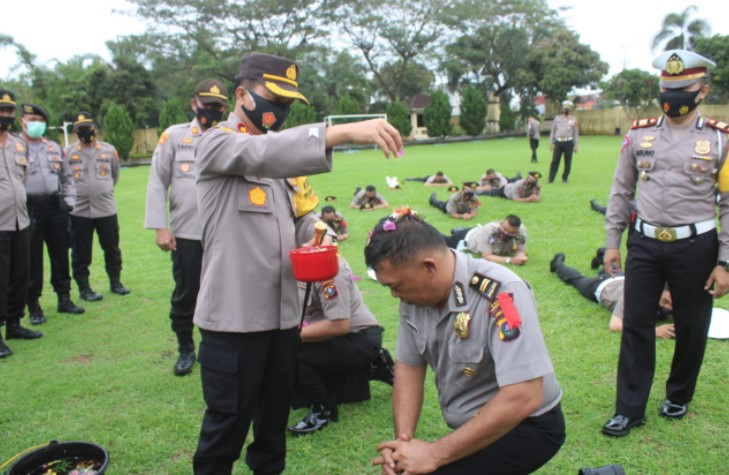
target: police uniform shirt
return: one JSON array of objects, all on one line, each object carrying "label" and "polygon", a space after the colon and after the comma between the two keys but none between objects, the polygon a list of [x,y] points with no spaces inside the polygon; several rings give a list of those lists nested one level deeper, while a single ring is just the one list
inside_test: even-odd
[{"label": "police uniform shirt", "polygon": [[5,133],[6,140],[4,145],[0,145],[0,231],[11,231],[22,230],[28,227],[30,223],[26,203],[26,191],[24,185],[25,176],[27,172],[27,150],[25,141],[15,136]]},{"label": "police uniform shirt", "polygon": [[449,183],[450,179],[445,175],[440,176],[436,175],[431,175],[426,179],[425,184],[442,184]]},{"label": "police uniform shirt", "polygon": [[[454,250],[456,259],[453,287],[447,303],[440,313],[436,307],[419,307],[401,302],[399,331],[397,345],[397,361],[412,366],[429,366],[433,369],[442,413],[449,427],[458,429],[472,417],[504,386],[539,378],[543,378],[543,397],[541,406],[529,416],[538,416],[552,409],[559,403],[562,394],[539,325],[533,293],[523,280],[507,268],[482,259],[475,259]],[[470,285],[478,273],[485,277],[473,285],[483,287],[495,302],[502,292],[511,295],[522,322],[517,332],[509,329],[501,318],[497,319],[494,315],[502,315],[500,310],[492,307],[492,301]],[[457,332],[455,323],[468,318],[467,332]]]},{"label": "police uniform shirt", "polygon": [[495,178],[488,180],[486,173],[481,177],[479,182],[481,186],[489,185],[490,186],[496,188],[507,185],[509,180],[501,173],[495,172]]},{"label": "police uniform shirt", "polygon": [[[673,227],[716,219],[715,190],[720,170],[725,166],[728,149],[728,137],[726,133],[706,125],[704,117],[699,116],[678,141],[674,139],[664,118],[639,121],[625,136],[617,164],[606,216],[606,248],[619,248],[622,231],[629,225],[631,202],[637,193],[636,206],[638,217],[651,225]],[[729,260],[729,192],[720,192],[719,209],[720,231],[719,238],[720,244],[718,260]],[[729,168],[720,173],[729,174]]]},{"label": "police uniform shirt", "polygon": [[624,292],[624,278],[610,278],[606,284],[602,288],[599,295],[598,300],[601,305],[611,311],[613,316],[622,319],[624,314],[624,302],[623,298]]},{"label": "police uniform shirt", "polygon": [[531,139],[540,139],[540,128],[541,124],[536,118],[532,118],[528,120],[527,127],[527,137]]},{"label": "police uniform shirt", "polygon": [[[363,302],[352,271],[347,261],[340,255],[339,262],[339,273],[335,278],[322,282],[313,283],[312,296],[305,315],[305,322],[312,323],[324,320],[338,320],[351,318],[349,333],[356,333],[367,328],[378,325],[378,322]],[[303,302],[304,293],[300,285],[300,297]]]},{"label": "police uniform shirt", "polygon": [[94,219],[116,215],[117,209],[114,194],[114,187],[119,177],[119,159],[116,149],[110,144],[96,140],[91,146],[84,146],[78,141],[66,148],[65,154],[69,164],[76,188],[76,205],[70,214],[77,217]]},{"label": "police uniform shirt", "polygon": [[474,197],[469,199],[465,198],[461,192],[455,192],[449,199],[446,204],[446,212],[450,214],[463,214],[470,213],[480,202]]},{"label": "police uniform shirt", "polygon": [[533,186],[529,187],[525,186],[526,184],[526,179],[522,179],[515,182],[507,184],[504,189],[504,194],[508,199],[521,198],[527,198],[532,195],[536,193],[540,190],[541,186],[538,182],[535,182]]},{"label": "police uniform shirt", "polygon": [[323,220],[321,213],[317,215],[318,218],[326,223],[337,235],[346,234],[348,231],[347,223],[343,215],[339,212],[335,210],[335,218],[331,222],[327,222]]},{"label": "police uniform shirt", "polygon": [[241,120],[232,112],[227,121],[212,128],[204,134],[196,149],[198,208],[202,225],[203,260],[201,281],[194,321],[202,329],[221,332],[254,332],[295,328],[300,318],[297,288],[288,254],[295,246],[295,227],[294,188],[287,178],[331,171],[331,150],[325,149],[325,124],[307,125],[256,136],[238,132]]},{"label": "police uniform shirt", "polygon": [[465,239],[468,250],[481,256],[491,254],[499,256],[512,256],[519,252],[525,252],[526,234],[526,228],[522,223],[518,230],[518,235],[505,241],[499,238],[500,230],[500,222],[496,221],[485,225],[476,227],[467,234]]},{"label": "police uniform shirt", "polygon": [[[202,232],[198,211],[195,181],[196,171],[194,147],[203,135],[203,131],[197,120],[193,119],[190,123],[173,125],[162,133],[153,155],[147,192],[145,229],[163,229],[170,228],[175,237],[200,241]],[[169,191],[169,225],[167,210],[168,189]]]},{"label": "police uniform shirt", "polygon": [[565,141],[571,139],[574,144],[574,148],[578,148],[579,134],[576,117],[571,114],[566,116],[560,113],[560,114],[554,117],[550,135],[550,144],[560,141]]},{"label": "police uniform shirt", "polygon": [[61,193],[68,207],[74,207],[76,191],[69,164],[63,158],[63,154],[60,145],[55,142],[42,138],[38,141],[27,142],[28,150],[28,167],[25,180],[26,192],[28,196],[43,196]]},{"label": "police uniform shirt", "polygon": [[365,196],[366,190],[360,190],[355,196],[351,203],[357,206],[361,206],[369,202],[372,205],[378,205],[384,202],[384,198],[379,192],[375,192],[375,197],[369,198]]}]

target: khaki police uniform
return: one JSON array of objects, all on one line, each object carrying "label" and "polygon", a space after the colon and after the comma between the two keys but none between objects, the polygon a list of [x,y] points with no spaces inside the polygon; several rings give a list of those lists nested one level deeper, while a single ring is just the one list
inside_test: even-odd
[{"label": "khaki police uniform", "polygon": [[498,188],[506,185],[509,181],[504,175],[498,172],[495,172],[495,178],[491,179],[488,178],[487,174],[485,174],[480,178],[479,183],[480,186],[485,186],[487,185],[493,188]]},{"label": "khaki police uniform", "polygon": [[73,276],[80,290],[89,289],[89,268],[92,258],[93,233],[96,229],[105,259],[105,269],[109,278],[112,283],[119,280],[122,267],[122,258],[119,246],[119,228],[117,216],[117,208],[114,196],[114,188],[119,178],[119,159],[116,149],[110,144],[96,140],[90,146],[85,146],[78,141],[65,148],[65,156],[69,163],[76,188],[76,204],[70,213],[72,229],[71,236]]},{"label": "khaki police uniform", "polygon": [[428,177],[427,178],[424,183],[427,184],[447,184],[452,183],[450,179],[449,179],[447,175],[437,176],[439,175],[432,175]]},{"label": "khaki police uniform", "polygon": [[207,406],[193,463],[197,474],[229,473],[233,462],[239,457],[247,430],[255,414],[255,442],[249,449],[246,461],[255,471],[277,473],[282,472],[285,456],[285,432],[294,384],[300,312],[297,285],[293,277],[288,252],[295,248],[295,179],[286,179],[292,176],[305,176],[331,170],[332,151],[325,149],[326,124],[307,125],[258,136],[241,133],[243,125],[237,115],[231,114],[227,121],[207,131],[196,148],[198,207],[202,225],[203,258],[201,284],[194,319],[202,334],[199,352],[204,397]]},{"label": "khaki police uniform", "polygon": [[[195,178],[196,176],[195,147],[204,133],[196,118],[189,123],[174,125],[168,128],[161,136],[152,158],[147,192],[145,229],[170,229],[175,238],[176,248],[171,253],[175,286],[171,299],[170,317],[172,330],[177,334],[179,346],[194,346],[192,341],[193,319],[200,283],[202,260],[202,249],[201,240],[202,228],[198,212]],[[169,196],[169,217],[168,214],[168,194]]]},{"label": "khaki police uniform", "polygon": [[554,146],[553,155],[549,173],[549,183],[553,182],[557,174],[559,167],[562,155],[564,155],[564,167],[562,175],[562,181],[567,182],[570,173],[572,157],[574,150],[578,148],[579,136],[578,121],[570,112],[568,115],[560,114],[554,117],[550,135],[550,145]]},{"label": "khaki police uniform", "polygon": [[[311,296],[304,318],[304,326],[325,320],[351,319],[349,333],[326,340],[301,344],[298,360],[299,364],[294,407],[316,404],[332,405],[337,403],[366,400],[370,398],[368,379],[369,364],[377,357],[381,345],[383,329],[364,303],[348,262],[340,255],[338,275],[333,279],[313,284]],[[361,383],[354,392],[345,393],[347,382],[356,379]],[[301,283],[299,296],[303,303],[305,293]]]},{"label": "khaki police uniform", "polygon": [[507,184],[498,195],[507,199],[513,199],[517,198],[522,199],[527,198],[535,194],[539,194],[541,190],[541,185],[537,182],[529,183],[525,178],[512,183]]},{"label": "khaki police uniform", "polygon": [[[448,427],[457,429],[466,423],[505,386],[539,378],[543,379],[543,402],[537,410],[510,432],[490,446],[457,462],[460,473],[482,473],[486,466],[494,473],[530,473],[550,459],[559,449],[564,440],[564,421],[560,408],[561,392],[538,322],[536,304],[532,291],[517,275],[502,266],[455,251],[456,262],[452,291],[444,308],[420,307],[401,302],[397,355],[398,362],[412,366],[430,366],[434,372],[441,410]],[[522,322],[518,328],[509,327],[498,299],[501,294],[509,294]],[[457,473],[446,466],[443,473]]]},{"label": "khaki police uniform", "polygon": [[467,232],[464,239],[467,250],[481,256],[487,255],[508,256],[513,256],[518,253],[524,253],[527,235],[526,227],[523,224],[519,227],[517,236],[507,236],[507,240],[501,239],[500,222],[497,221],[473,228]]},{"label": "khaki police uniform", "polygon": [[622,319],[624,314],[624,282],[625,278],[622,273],[613,277],[604,272],[600,272],[597,277],[590,277],[582,275],[578,270],[568,266],[562,261],[556,261],[554,264],[554,270],[560,279],[566,283],[575,287],[580,293],[584,297],[594,302],[598,303],[612,312],[612,316]]},{"label": "khaki police uniform", "polygon": [[466,214],[481,205],[475,195],[469,198],[465,197],[462,192],[458,192],[451,195],[445,205],[445,212],[448,214]]},{"label": "khaki police uniform", "polygon": [[328,221],[324,221],[322,218],[321,213],[316,216],[323,221],[335,232],[337,236],[348,233],[348,226],[343,214],[335,210],[335,219]]},{"label": "khaki police uniform", "polygon": [[537,149],[539,144],[541,123],[535,118],[529,118],[527,124],[527,131],[526,133],[530,143],[531,155],[531,163],[538,163],[537,154]]},{"label": "khaki police uniform", "polygon": [[55,142],[42,138],[36,142],[28,142],[28,167],[25,180],[28,210],[31,221],[31,267],[28,294],[28,304],[36,303],[41,296],[43,285],[43,247],[44,241],[48,249],[51,271],[51,283],[55,292],[66,299],[70,293],[71,281],[68,252],[70,241],[68,229],[68,209],[73,209],[76,201],[76,190],[69,163],[63,159],[63,153],[60,145]]},{"label": "khaki police uniform", "polygon": [[30,221],[27,209],[24,182],[28,167],[27,148],[25,141],[6,132],[4,145],[0,145],[0,308],[0,323],[17,324],[24,314],[30,265]]},{"label": "khaki police uniform", "polygon": [[[715,227],[716,211],[715,190],[720,171],[725,165],[727,153],[727,131],[709,125],[713,123],[700,116],[682,132],[671,128],[663,117],[636,121],[624,140],[616,170],[606,217],[606,247],[619,249],[621,233],[630,225],[636,230],[628,237],[628,254],[625,266],[625,312],[623,338],[619,362],[616,413],[630,417],[643,417],[652,382],[655,362],[655,346],[654,317],[660,296],[666,282],[672,291],[676,337],[674,356],[666,388],[666,397],[674,402],[686,404],[692,399],[704,352],[713,301],[703,287],[718,260],[729,260],[729,193],[720,192],[719,213],[721,233],[718,237]],[[636,195],[637,220],[631,222],[631,202]]]},{"label": "khaki police uniform", "polygon": [[375,196],[370,198],[365,196],[366,190],[360,190],[355,196],[352,202],[351,201],[351,206],[355,206],[361,208],[370,208],[382,204],[384,201],[384,197],[378,192],[376,192]]}]

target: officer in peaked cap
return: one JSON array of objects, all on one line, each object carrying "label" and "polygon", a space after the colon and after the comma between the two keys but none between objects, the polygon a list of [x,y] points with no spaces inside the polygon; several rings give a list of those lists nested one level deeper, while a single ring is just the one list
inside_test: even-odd
[{"label": "officer in peaked cap", "polygon": [[[195,161],[195,147],[205,133],[220,122],[227,109],[228,101],[228,92],[226,87],[217,79],[205,79],[197,84],[190,105],[195,117],[192,121],[171,126],[162,133],[152,158],[147,194],[145,224],[146,229],[155,229],[155,240],[158,247],[164,251],[171,251],[175,286],[171,299],[170,317],[172,329],[178,340],[178,358],[173,369],[174,375],[183,376],[192,373],[195,359],[195,346],[193,338],[193,318],[199,289],[202,260],[201,227],[198,211],[195,183],[196,168]],[[168,215],[168,196],[169,200],[169,220]]]},{"label": "officer in peaked cap", "polygon": [[69,162],[76,187],[76,204],[70,213],[71,221],[71,230],[72,264],[73,276],[79,288],[80,298],[87,301],[97,301],[103,298],[102,294],[94,292],[89,283],[89,268],[92,258],[93,233],[95,229],[104,253],[106,271],[109,279],[111,292],[124,296],[130,292],[120,281],[122,266],[122,257],[119,245],[119,229],[114,191],[115,186],[119,178],[119,156],[113,145],[98,140],[96,127],[92,114],[82,111],[77,114],[73,123],[73,129],[79,140],[65,148],[65,156]]},{"label": "officer in peaked cap", "polygon": [[[727,161],[729,124],[702,117],[696,106],[709,94],[709,69],[715,63],[695,53],[682,50],[670,50],[659,55],[652,64],[660,70],[660,101],[664,114],[656,118],[636,120],[624,140],[616,169],[606,216],[606,249],[603,266],[611,275],[621,269],[620,241],[623,231],[630,226],[635,230],[626,238],[629,254],[625,263],[624,324],[619,358],[615,415],[603,426],[603,433],[614,436],[622,436],[643,423],[655,367],[655,334],[653,323],[662,290],[667,283],[673,294],[676,342],[670,372],[665,388],[665,400],[658,413],[663,417],[677,419],[684,416],[693,397],[705,349],[714,298],[719,298],[729,291],[729,168]],[[720,233],[716,228],[717,217],[715,191],[718,183]],[[636,214],[631,213],[631,202],[635,198]]]},{"label": "officer in peaked cap", "polygon": [[578,152],[579,132],[579,125],[577,119],[572,113],[574,109],[574,104],[571,100],[566,100],[561,103],[561,113],[554,117],[550,134],[550,148],[553,153],[549,174],[548,182],[552,183],[556,177],[559,167],[562,155],[564,155],[564,166],[562,176],[562,181],[567,184],[571,168],[572,154]]},{"label": "officer in peaked cap", "polygon": [[45,323],[46,319],[39,302],[43,286],[43,253],[44,241],[48,251],[51,273],[51,283],[58,298],[57,312],[62,313],[80,314],[84,312],[84,308],[77,306],[70,298],[71,282],[68,251],[69,247],[68,210],[75,208],[76,190],[69,163],[63,159],[63,153],[59,144],[43,137],[48,125],[48,115],[45,109],[39,105],[26,103],[21,105],[21,114],[20,123],[23,137],[28,145],[28,167],[25,179],[28,210],[31,221],[31,256],[30,279],[27,302],[31,324]]},{"label": "officer in peaked cap", "polygon": [[298,89],[298,65],[285,58],[259,53],[248,53],[242,58],[233,94],[235,105],[227,119],[203,134],[195,150],[197,200],[205,248],[194,323],[200,328],[199,362],[206,408],[192,465],[196,475],[229,475],[242,451],[251,423],[254,427],[253,442],[247,446],[245,461],[254,473],[279,474],[285,469],[286,429],[293,391],[299,338],[299,306],[297,286],[287,253],[295,247],[295,194],[302,189],[302,181],[294,178],[331,171],[332,147],[345,142],[377,143],[386,155],[402,153],[402,141],[396,130],[382,119],[327,127],[324,123],[303,125],[280,131],[294,100],[308,101]]},{"label": "officer in peaked cap", "polygon": [[[21,326],[20,321],[24,314],[30,265],[30,221],[27,209],[24,181],[28,166],[27,147],[24,141],[18,137],[10,134],[9,130],[14,122],[17,105],[14,93],[0,88],[0,159],[3,163],[0,167],[0,325],[6,323],[6,339],[34,339],[42,336],[41,332],[35,332]],[[9,356],[13,353],[4,342],[0,334],[0,359]]]}]

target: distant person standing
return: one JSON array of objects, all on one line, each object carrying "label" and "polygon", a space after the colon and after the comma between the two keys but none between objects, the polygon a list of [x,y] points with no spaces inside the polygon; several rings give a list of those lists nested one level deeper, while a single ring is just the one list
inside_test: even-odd
[{"label": "distant person standing", "polygon": [[92,260],[93,238],[94,230],[98,235],[100,244],[104,252],[106,272],[109,278],[111,292],[124,296],[130,292],[121,282],[122,258],[119,246],[119,229],[114,189],[119,177],[119,159],[116,149],[110,144],[96,140],[97,129],[91,114],[87,112],[79,112],[73,124],[73,129],[79,140],[66,148],[65,152],[66,158],[69,162],[76,187],[76,205],[71,212],[71,239],[73,276],[79,288],[81,300],[96,301],[103,299],[103,295],[93,291],[89,282],[89,267]]},{"label": "distant person standing", "polygon": [[[27,149],[24,142],[8,132],[15,119],[16,104],[14,94],[4,89],[0,89],[0,173],[0,324],[6,323],[6,338],[32,339],[41,337],[42,333],[23,328],[20,324],[20,320],[23,316],[26,299],[29,273],[30,240],[29,217],[27,210],[24,182],[27,165]],[[0,334],[0,359],[12,355],[12,351],[6,346]]]},{"label": "distant person standing", "polygon": [[[195,157],[195,146],[207,131],[221,121],[227,109],[227,89],[219,80],[207,79],[197,84],[189,105],[196,117],[190,122],[171,126],[163,132],[153,155],[147,192],[145,227],[156,230],[155,242],[162,251],[171,251],[175,287],[171,299],[169,318],[178,343],[178,358],[173,369],[174,375],[183,376],[192,373],[195,359],[194,328],[193,319],[199,289],[203,251],[201,241],[202,229],[198,211],[195,177],[196,172]],[[169,194],[169,223],[167,212]]]},{"label": "distant person standing", "polygon": [[552,183],[557,175],[562,155],[564,155],[564,166],[562,176],[563,183],[567,183],[571,168],[572,154],[578,152],[579,133],[578,128],[579,125],[577,120],[571,113],[574,108],[574,103],[568,99],[562,102],[561,113],[553,119],[553,122],[550,135],[550,148],[553,152],[552,160],[550,168],[548,183]]},{"label": "distant person standing", "polygon": [[[677,419],[684,417],[693,398],[706,347],[714,300],[729,292],[729,167],[727,163],[729,124],[703,118],[696,106],[710,93],[708,68],[716,64],[692,51],[668,50],[654,59],[653,66],[660,70],[660,103],[664,114],[659,117],[635,121],[624,139],[617,164],[606,215],[606,251],[604,257],[604,269],[613,277],[621,268],[620,242],[624,229],[633,227],[634,231],[628,235],[625,269],[623,330],[618,364],[615,413],[602,429],[603,433],[613,436],[625,436],[634,428],[645,424],[646,409],[655,371],[656,356],[654,322],[661,293],[667,283],[672,295],[675,330],[675,346],[669,375],[665,385],[665,399],[658,413],[662,417]],[[718,211],[715,196],[717,185],[719,192]],[[722,230],[717,232],[717,211]],[[635,197],[637,203],[633,214],[632,201]]]},{"label": "distant person standing", "polygon": [[531,163],[538,163],[537,154],[537,150],[539,143],[541,122],[532,114],[528,115],[527,128],[527,136],[529,140],[530,144],[531,152]]},{"label": "distant person standing", "polygon": [[33,104],[22,104],[21,109],[21,119],[22,135],[28,146],[28,167],[25,179],[28,212],[31,221],[30,274],[27,302],[30,323],[35,325],[45,323],[46,318],[39,302],[43,287],[44,262],[43,253],[44,241],[48,250],[51,273],[51,284],[58,297],[57,311],[61,313],[80,314],[85,310],[70,299],[71,279],[69,265],[69,249],[68,210],[73,210],[75,203],[75,187],[68,162],[64,160],[60,145],[43,137],[47,127],[48,115],[43,107]]}]

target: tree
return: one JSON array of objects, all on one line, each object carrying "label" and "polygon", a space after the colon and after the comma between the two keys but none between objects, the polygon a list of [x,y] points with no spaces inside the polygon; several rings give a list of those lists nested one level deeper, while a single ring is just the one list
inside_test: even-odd
[{"label": "tree", "polygon": [[122,159],[127,159],[133,147],[135,126],[130,116],[122,106],[112,102],[108,102],[104,104],[103,131],[105,140],[114,146]]},{"label": "tree", "polygon": [[485,120],[487,113],[487,106],[482,91],[473,86],[469,86],[463,93],[460,109],[461,108],[460,125],[468,135],[478,135],[483,132],[485,125]]},{"label": "tree", "polygon": [[[429,69],[422,65],[413,61],[408,64],[403,70],[400,61],[393,64],[388,63],[383,66],[380,71],[383,81],[387,84],[394,84],[397,80],[399,74],[401,80],[399,93],[399,97],[409,98],[417,94],[422,94],[431,89],[434,82],[434,75]],[[388,95],[386,90],[380,89],[383,95]]]},{"label": "tree", "polygon": [[702,19],[697,19],[691,20],[691,16],[698,8],[694,5],[690,5],[684,9],[681,13],[670,13],[664,17],[661,30],[657,33],[652,42],[652,50],[655,50],[660,44],[665,42],[664,51],[675,49],[693,49],[696,39],[707,36],[710,32],[710,28],[707,22]]},{"label": "tree", "polygon": [[500,109],[499,124],[499,129],[502,131],[510,131],[515,129],[515,126],[517,117],[511,109],[508,101],[501,101],[499,104]]},{"label": "tree", "polygon": [[137,127],[142,128],[157,125],[160,102],[157,98],[156,91],[156,86],[149,71],[135,59],[123,56],[114,57],[113,63],[110,67],[105,81],[106,99],[123,106],[128,112]]},{"label": "tree", "polygon": [[439,91],[435,91],[430,94],[431,103],[424,108],[424,125],[426,126],[429,136],[434,137],[443,138],[451,134],[453,128],[453,124],[451,120],[452,108],[450,104],[448,96],[445,92]]},{"label": "tree", "polygon": [[631,121],[645,116],[646,109],[651,106],[659,95],[658,77],[654,74],[638,69],[626,69],[614,76],[602,86],[606,98],[619,102],[628,117]]},{"label": "tree", "polygon": [[409,109],[399,98],[396,101],[387,105],[386,111],[389,123],[393,125],[400,133],[402,137],[409,137],[412,131],[412,126]]},{"label": "tree", "polygon": [[313,123],[317,121],[317,112],[315,108],[307,105],[299,101],[295,101],[291,106],[290,113],[284,124],[284,128],[291,128],[300,125]]},{"label": "tree", "polygon": [[354,98],[347,94],[345,94],[340,97],[336,108],[335,113],[339,115],[343,115],[358,114],[362,113],[362,105]]},{"label": "tree", "polygon": [[723,35],[716,35],[706,38],[697,38],[695,42],[695,51],[700,54],[715,61],[718,65],[710,71],[711,77],[711,96],[715,95],[719,97],[721,102],[726,103],[729,99],[729,36]]},{"label": "tree", "polygon": [[190,120],[187,116],[186,111],[189,110],[189,106],[183,101],[178,98],[174,98],[165,102],[160,113],[159,120],[158,134],[161,135],[164,130],[173,125],[187,122]]}]

